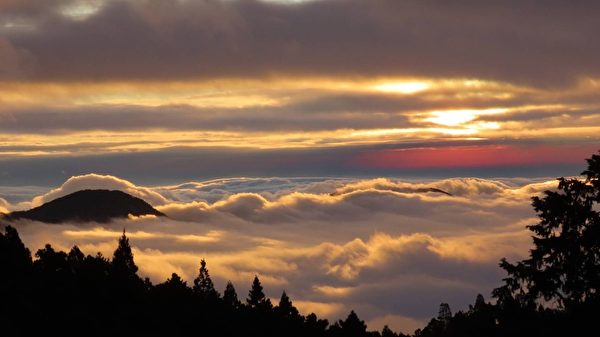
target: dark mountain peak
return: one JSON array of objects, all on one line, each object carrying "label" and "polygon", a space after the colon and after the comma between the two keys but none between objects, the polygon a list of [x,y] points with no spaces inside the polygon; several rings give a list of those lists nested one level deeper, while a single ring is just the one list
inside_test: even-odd
[{"label": "dark mountain peak", "polygon": [[8,220],[21,219],[27,219],[49,223],[57,223],[74,221],[85,222],[97,222],[104,223],[109,222],[114,218],[127,218],[130,214],[136,216],[149,215],[164,216],[164,214],[155,209],[143,200],[121,191],[113,190],[81,190],[65,196],[55,199],[40,206],[26,211],[19,211],[13,212],[5,216]]}]

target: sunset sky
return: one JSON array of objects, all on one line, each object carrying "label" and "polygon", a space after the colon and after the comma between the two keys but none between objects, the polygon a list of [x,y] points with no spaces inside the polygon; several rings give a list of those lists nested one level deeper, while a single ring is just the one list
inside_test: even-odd
[{"label": "sunset sky", "polygon": [[[0,0],[0,211],[24,209],[84,187],[128,190],[171,216],[172,220],[130,219],[112,227],[25,225],[24,237],[36,249],[49,240],[65,250],[74,243],[109,254],[122,227],[130,228],[142,271],[159,283],[173,271],[192,279],[200,255],[205,256],[220,286],[233,277],[242,295],[254,272],[262,274],[272,297],[283,288],[303,307],[337,319],[353,307],[377,328],[385,323],[410,332],[435,314],[440,301],[465,309],[479,291],[487,297],[503,276],[496,264],[502,256],[522,257],[530,243],[523,227],[535,220],[528,198],[551,186],[553,177],[578,174],[584,169],[585,159],[600,148],[600,1],[549,1],[268,0]],[[418,192],[431,187],[446,189],[452,196]],[[304,276],[297,271],[312,265],[320,266]]]},{"label": "sunset sky", "polygon": [[148,182],[228,176],[301,175],[445,175],[525,176],[566,174],[597,146],[600,135],[600,79],[598,31],[600,5],[595,2],[536,1],[461,2],[328,0],[314,1],[245,1],[5,0],[0,2],[0,183],[6,185],[27,183],[56,184],[73,175],[92,171],[108,173]]}]

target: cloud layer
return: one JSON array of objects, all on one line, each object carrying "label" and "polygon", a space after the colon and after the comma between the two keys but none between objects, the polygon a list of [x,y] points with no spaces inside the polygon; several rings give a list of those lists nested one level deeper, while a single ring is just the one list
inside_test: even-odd
[{"label": "cloud layer", "polygon": [[35,62],[31,77],[44,80],[205,78],[321,74],[332,76],[422,76],[465,77],[557,85],[583,77],[599,77],[597,62],[600,51],[594,32],[600,28],[597,18],[600,8],[594,1],[585,1],[574,5],[561,1],[545,1],[542,8],[536,1],[489,2],[469,1],[442,3],[427,1],[386,1],[334,0],[312,1],[291,5],[284,2],[203,0],[159,3],[144,1],[75,1],[11,2],[2,5],[1,26],[12,45],[27,52]]},{"label": "cloud layer", "polygon": [[[8,186],[31,180],[36,185],[49,174],[53,185],[69,176],[95,171],[135,179],[141,178],[134,163],[123,164],[122,157],[134,156],[143,166],[165,174],[172,181],[233,176],[385,175],[387,170],[430,167],[495,168],[531,166],[558,168],[551,173],[531,172],[525,175],[559,174],[560,165],[570,166],[595,150],[600,138],[600,45],[596,41],[600,4],[586,0],[574,5],[561,1],[463,1],[459,2],[331,0],[305,1],[216,0],[158,2],[126,0],[1,1],[0,15],[0,184]],[[402,154],[396,150],[442,148],[449,146],[482,146],[467,159],[450,163]],[[558,153],[540,153],[540,144],[559,149]],[[451,150],[431,157],[453,157]],[[495,149],[515,145],[519,149]],[[481,176],[477,170],[464,174]]]},{"label": "cloud layer", "polygon": [[56,225],[23,222],[18,225],[27,244],[35,250],[48,241],[65,250],[76,243],[89,255],[97,251],[112,255],[120,230],[127,228],[141,273],[160,283],[175,271],[188,280],[194,279],[200,258],[206,258],[217,286],[222,288],[230,278],[243,296],[253,274],[259,274],[269,295],[275,299],[284,288],[304,312],[314,311],[329,318],[342,317],[351,307],[374,325],[389,324],[405,331],[411,331],[433,315],[439,302],[449,302],[455,310],[468,307],[478,292],[489,297],[489,291],[499,284],[502,274],[496,263],[502,257],[517,259],[526,254],[530,241],[525,225],[535,222],[528,198],[556,185],[553,181],[454,179],[419,182],[379,179],[366,180],[311,178],[234,178],[146,188],[112,176],[90,175],[70,178],[64,185],[42,196],[34,198],[33,202],[52,199],[75,188],[114,188],[139,196],[154,197],[169,218],[131,218],[104,226],[76,223]]},{"label": "cloud layer", "polygon": [[71,177],[60,187],[52,190],[45,194],[34,198],[31,203],[31,207],[36,207],[55,199],[84,189],[97,189],[120,190],[127,193],[144,200],[153,205],[159,205],[168,202],[163,196],[146,188],[136,186],[130,182],[125,180],[110,176],[91,174],[86,175]]}]

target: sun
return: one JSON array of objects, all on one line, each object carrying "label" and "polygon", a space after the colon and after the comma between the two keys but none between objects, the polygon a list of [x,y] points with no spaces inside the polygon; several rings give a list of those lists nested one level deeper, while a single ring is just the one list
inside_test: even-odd
[{"label": "sun", "polygon": [[424,121],[429,122],[436,124],[450,127],[454,127],[463,125],[474,120],[479,116],[484,115],[490,115],[503,113],[507,111],[507,109],[501,108],[493,108],[491,109],[484,109],[480,110],[470,109],[455,110],[433,111],[429,113],[429,117],[425,118]]}]

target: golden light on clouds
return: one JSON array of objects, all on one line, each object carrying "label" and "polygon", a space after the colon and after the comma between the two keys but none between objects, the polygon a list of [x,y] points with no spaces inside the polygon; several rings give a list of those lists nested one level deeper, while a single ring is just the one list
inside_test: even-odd
[{"label": "golden light on clouds", "polygon": [[597,108],[595,103],[574,103],[572,97],[592,95],[593,81],[581,82],[574,88],[564,91],[567,101],[549,97],[557,92],[516,86],[498,82],[469,79],[434,79],[302,78],[274,77],[260,80],[230,79],[198,81],[66,82],[0,82],[0,126],[6,133],[0,133],[0,140],[4,146],[0,153],[9,157],[30,157],[142,151],[159,151],[171,148],[200,148],[217,147],[271,149],[323,148],[328,147],[433,141],[552,137],[568,138],[597,137],[598,114],[586,112]]},{"label": "golden light on clouds", "polygon": [[66,4],[59,8],[59,13],[70,19],[79,21],[80,20],[85,20],[98,12],[104,4],[104,0],[77,0]]},{"label": "golden light on clouds", "polygon": [[436,124],[452,127],[458,126],[474,120],[479,116],[486,115],[491,115],[504,113],[509,110],[505,108],[491,108],[493,109],[473,110],[457,110],[435,111],[428,113],[432,116],[424,119],[424,121],[430,122]]},{"label": "golden light on clouds", "polygon": [[[205,243],[212,243],[219,242],[224,233],[223,231],[213,230],[208,231],[205,235],[191,234],[175,234],[156,232],[141,231],[141,230],[127,233],[128,236],[134,239],[140,240],[163,239],[170,239],[175,241],[196,243],[200,244]],[[112,239],[122,233],[118,231],[102,228],[94,228],[90,230],[66,230],[62,232],[63,235],[77,239],[85,238],[86,239]],[[150,218],[145,218],[141,219],[128,219],[132,221],[136,221],[153,220]]]},{"label": "golden light on clouds", "polygon": [[369,79],[338,79],[313,77],[297,78],[274,77],[262,80],[228,79],[197,81],[147,81],[53,82],[0,82],[0,98],[5,105],[28,106],[53,106],[117,104],[132,104],[146,106],[157,106],[173,104],[183,104],[201,107],[239,107],[269,105],[276,105],[317,95],[335,94],[421,94],[426,101],[435,101],[446,97],[450,94],[497,95],[509,94],[514,91],[523,91],[527,88],[517,88],[493,82],[479,82],[475,87],[472,80],[460,79],[451,80],[445,79],[400,80],[396,79],[375,80]]},{"label": "golden light on clouds", "polygon": [[426,90],[431,87],[429,83],[423,82],[414,82],[408,81],[406,82],[391,82],[378,84],[373,87],[375,90],[380,91],[386,93],[392,93],[411,94],[419,92]]}]

